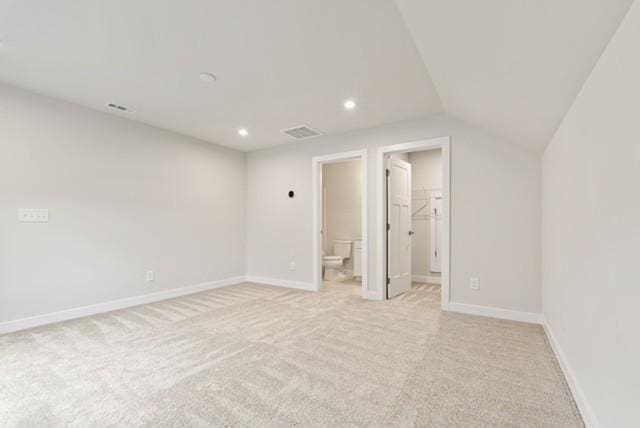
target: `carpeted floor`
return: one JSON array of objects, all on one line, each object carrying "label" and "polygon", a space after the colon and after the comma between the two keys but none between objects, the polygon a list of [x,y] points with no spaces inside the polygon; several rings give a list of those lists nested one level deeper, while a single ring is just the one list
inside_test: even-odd
[{"label": "carpeted floor", "polygon": [[358,287],[348,284],[327,284],[319,294],[246,283],[166,301],[0,336],[0,426],[59,426],[93,427],[98,426],[255,426],[295,426],[576,427],[584,426],[540,326],[439,311],[439,287],[417,284],[409,293],[387,302],[360,300]]}]

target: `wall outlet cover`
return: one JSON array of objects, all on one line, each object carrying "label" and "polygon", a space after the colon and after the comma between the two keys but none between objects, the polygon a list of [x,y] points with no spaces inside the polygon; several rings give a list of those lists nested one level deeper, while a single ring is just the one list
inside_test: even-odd
[{"label": "wall outlet cover", "polygon": [[479,290],[479,278],[473,277],[471,278],[470,279],[470,288],[473,290]]},{"label": "wall outlet cover", "polygon": [[49,214],[48,209],[36,209],[20,208],[18,211],[18,222],[45,223],[49,221]]},{"label": "wall outlet cover", "polygon": [[292,271],[296,269],[296,266],[294,261],[291,261],[289,264],[289,270],[291,270]]},{"label": "wall outlet cover", "polygon": [[149,282],[153,281],[154,279],[154,272],[152,271],[147,271],[146,274],[146,281]]}]

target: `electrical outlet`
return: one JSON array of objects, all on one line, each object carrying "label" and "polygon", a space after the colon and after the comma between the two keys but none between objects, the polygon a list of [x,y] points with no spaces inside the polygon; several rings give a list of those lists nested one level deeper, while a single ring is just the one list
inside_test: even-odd
[{"label": "electrical outlet", "polygon": [[471,278],[470,279],[470,288],[473,290],[479,290],[479,278],[473,277]]},{"label": "electrical outlet", "polygon": [[49,216],[48,209],[30,209],[20,208],[18,212],[18,218],[19,222],[34,222],[45,223],[49,221]]},{"label": "electrical outlet", "polygon": [[150,270],[148,271],[146,271],[146,281],[149,282],[154,281],[154,272]]},{"label": "electrical outlet", "polygon": [[292,260],[289,264],[289,270],[294,271],[296,268],[295,262],[293,261]]}]

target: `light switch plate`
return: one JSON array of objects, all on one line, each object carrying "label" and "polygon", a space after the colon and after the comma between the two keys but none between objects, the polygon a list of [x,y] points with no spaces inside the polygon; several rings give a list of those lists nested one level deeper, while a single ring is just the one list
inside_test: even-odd
[{"label": "light switch plate", "polygon": [[48,209],[36,209],[20,208],[18,212],[18,218],[19,222],[30,222],[45,223],[49,221],[49,214]]}]

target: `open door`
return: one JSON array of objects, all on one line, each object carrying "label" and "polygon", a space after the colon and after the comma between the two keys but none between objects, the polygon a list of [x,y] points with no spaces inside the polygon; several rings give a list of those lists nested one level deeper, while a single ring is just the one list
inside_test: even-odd
[{"label": "open door", "polygon": [[410,290],[411,286],[412,231],[411,226],[411,165],[407,162],[392,157],[387,160],[387,271],[387,297],[391,298]]}]

